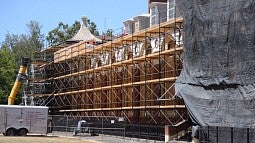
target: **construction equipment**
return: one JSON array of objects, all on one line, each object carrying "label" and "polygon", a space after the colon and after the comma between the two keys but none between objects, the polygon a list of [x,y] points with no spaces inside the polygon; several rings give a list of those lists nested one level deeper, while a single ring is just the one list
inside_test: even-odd
[{"label": "construction equipment", "polygon": [[14,101],[18,92],[19,92],[22,82],[22,81],[26,79],[26,75],[25,75],[27,68],[28,64],[30,63],[30,59],[28,58],[22,58],[22,63],[20,67],[19,72],[17,76],[16,80],[10,94],[8,98],[8,105],[13,105],[14,103]]},{"label": "construction equipment", "polygon": [[73,134],[74,136],[81,133],[90,133],[92,137],[93,136],[97,136],[97,134],[95,132],[94,128],[94,124],[92,123],[88,123],[88,122],[84,120],[80,120],[77,125],[77,128],[74,129]]}]

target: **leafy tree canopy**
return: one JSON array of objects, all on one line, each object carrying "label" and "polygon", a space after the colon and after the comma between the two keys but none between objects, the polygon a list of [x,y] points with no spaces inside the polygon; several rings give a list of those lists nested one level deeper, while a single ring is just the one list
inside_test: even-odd
[{"label": "leafy tree canopy", "polygon": [[[21,60],[24,57],[33,58],[34,53],[35,51],[39,51],[42,49],[44,36],[41,34],[41,30],[42,26],[40,26],[39,22],[35,21],[31,21],[26,25],[28,29],[28,34],[23,34],[19,35],[15,34],[9,34],[11,33],[6,34],[5,41],[1,44],[0,51],[0,104],[6,104],[7,102],[8,97],[10,93],[16,78],[16,76],[18,72]],[[18,96],[17,94],[17,100],[16,98],[17,103],[21,102],[21,97],[20,92]]]},{"label": "leafy tree canopy", "polygon": [[59,22],[58,26],[54,29],[49,32],[47,37],[46,38],[46,39],[48,42],[50,46],[58,45],[59,44],[64,42],[69,39],[78,31],[80,27],[80,23],[78,21],[74,21],[76,22],[70,27],[69,28],[68,24],[64,24],[63,22]]},{"label": "leafy tree canopy", "polygon": [[0,104],[5,104],[7,103],[7,99],[12,87],[13,81],[14,83],[13,79],[15,79],[15,69],[14,56],[11,51],[6,45],[2,45],[1,49],[0,50],[0,85]]},{"label": "leafy tree canopy", "polygon": [[13,54],[15,58],[15,63],[17,67],[19,66],[20,62],[23,57],[33,58],[33,55],[35,51],[39,51],[43,48],[43,44],[44,36],[45,35],[41,34],[41,30],[42,26],[40,26],[39,22],[35,21],[30,21],[27,25],[27,26],[29,33],[27,34],[23,34],[19,35],[15,34],[9,34],[11,33],[6,34],[5,40],[3,43],[6,47],[10,49]]},{"label": "leafy tree canopy", "polygon": [[91,19],[86,19],[87,23],[87,25],[91,33],[96,36],[99,36],[99,31],[97,29],[97,25],[92,21],[89,20]]}]

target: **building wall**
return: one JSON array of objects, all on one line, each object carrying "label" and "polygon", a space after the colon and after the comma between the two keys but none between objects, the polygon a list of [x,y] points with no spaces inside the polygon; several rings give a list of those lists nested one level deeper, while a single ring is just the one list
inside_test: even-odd
[{"label": "building wall", "polygon": [[150,24],[150,17],[148,16],[138,16],[134,18],[135,22],[135,32],[137,32],[147,28],[149,28]]},{"label": "building wall", "polygon": [[[182,62],[181,57],[182,49],[181,45],[177,45],[174,38],[170,36],[174,29],[169,29],[169,27],[173,27],[182,22],[181,18],[175,21],[170,21],[159,27],[148,28],[146,31],[134,33],[101,45],[90,45],[83,41],[79,43],[69,46],[55,52],[54,60],[43,66],[38,67],[48,70],[50,66],[54,67],[50,76],[46,81],[50,81],[54,90],[51,94],[45,94],[39,97],[37,101],[49,100],[49,104],[56,114],[62,114],[76,116],[106,116],[125,117],[126,125],[132,127],[136,126],[140,128],[145,127],[157,128],[158,126],[163,127],[166,125],[171,126],[179,125],[183,120],[187,118],[186,110],[183,102],[173,98],[175,92],[174,87],[174,83],[182,68]],[[106,62],[102,65],[101,57],[106,51],[109,55]],[[133,54],[135,45],[139,50],[139,54]],[[126,131],[137,133],[134,129],[127,129]],[[154,133],[153,129],[147,132]],[[164,133],[161,129],[160,134]],[[52,97],[55,100],[50,100]],[[171,134],[178,134],[174,132]],[[180,25],[177,27],[183,27]]]},{"label": "building wall", "polygon": [[[169,0],[148,0],[148,6],[149,6],[150,3],[155,2],[165,2],[165,3]],[[150,8],[148,7],[148,13],[150,13]]]},{"label": "building wall", "polygon": [[134,33],[135,29],[135,24],[134,20],[128,20],[123,22],[124,24],[125,34],[130,34]]},{"label": "building wall", "polygon": [[150,6],[150,16],[151,14],[150,22],[150,26],[156,25],[160,23],[168,21],[167,20],[167,3],[151,3]]}]

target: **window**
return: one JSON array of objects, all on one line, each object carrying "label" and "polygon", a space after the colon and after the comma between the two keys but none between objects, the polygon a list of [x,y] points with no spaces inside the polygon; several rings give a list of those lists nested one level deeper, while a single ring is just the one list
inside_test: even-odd
[{"label": "window", "polygon": [[125,33],[130,34],[131,34],[130,29],[128,24],[125,24],[125,28],[123,29],[125,29]]},{"label": "window", "polygon": [[168,18],[170,19],[175,18],[175,0],[169,0],[169,5],[168,3],[169,7],[168,8],[169,10],[168,13],[169,11],[168,15],[170,16]]},{"label": "window", "polygon": [[155,6],[151,8],[151,25],[153,25],[157,24],[157,18],[156,20],[157,16],[156,7]]},{"label": "window", "polygon": [[139,21],[136,21],[135,24],[135,32],[139,31],[140,29],[139,25]]},{"label": "window", "polygon": [[144,44],[142,43],[135,42],[133,46],[132,47],[133,56],[136,57],[138,57],[140,53],[142,45]]}]

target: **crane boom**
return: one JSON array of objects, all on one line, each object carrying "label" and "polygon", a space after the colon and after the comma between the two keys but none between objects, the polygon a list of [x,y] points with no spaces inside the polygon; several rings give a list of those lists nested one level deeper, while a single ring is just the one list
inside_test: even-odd
[{"label": "crane boom", "polygon": [[19,72],[17,76],[16,80],[10,94],[8,98],[8,105],[13,105],[14,103],[14,101],[18,92],[19,92],[22,82],[25,78],[25,76],[26,78],[25,73],[27,69],[28,64],[30,63],[30,59],[28,58],[22,58],[22,63],[20,67]]}]

